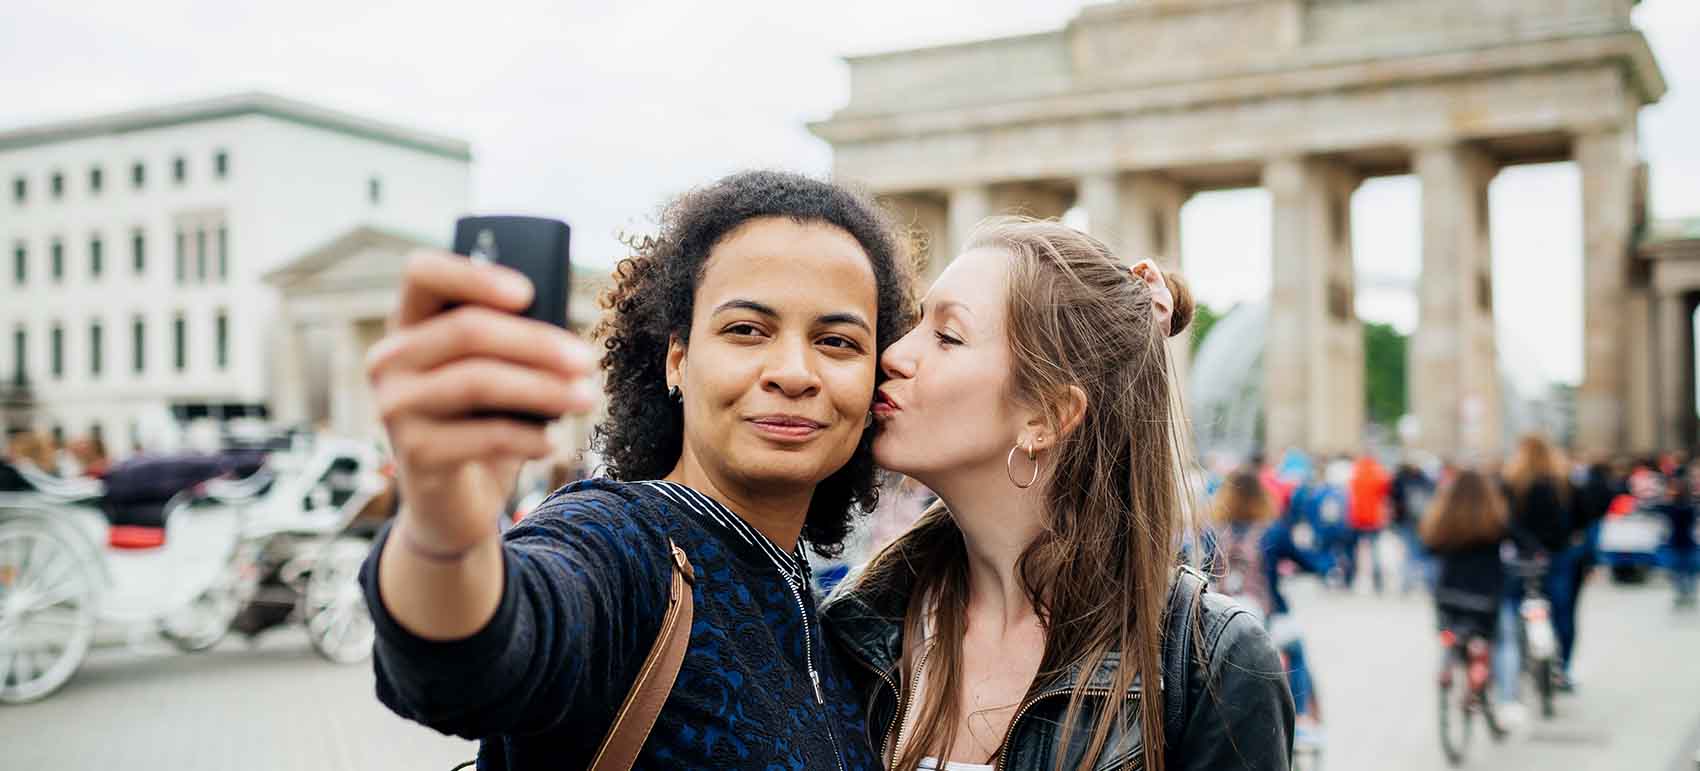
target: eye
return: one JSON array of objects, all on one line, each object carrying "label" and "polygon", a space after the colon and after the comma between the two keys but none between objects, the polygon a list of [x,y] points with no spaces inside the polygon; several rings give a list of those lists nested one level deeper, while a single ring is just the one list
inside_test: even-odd
[{"label": "eye", "polygon": [[734,336],[741,337],[752,337],[762,335],[763,331],[757,326],[751,323],[743,322],[730,325],[724,329],[724,333]]},{"label": "eye", "polygon": [[856,341],[842,336],[832,335],[821,339],[820,343],[833,347],[853,351],[858,351],[862,348]]},{"label": "eye", "polygon": [[935,331],[934,335],[941,346],[950,346],[961,345],[962,341],[942,332]]}]

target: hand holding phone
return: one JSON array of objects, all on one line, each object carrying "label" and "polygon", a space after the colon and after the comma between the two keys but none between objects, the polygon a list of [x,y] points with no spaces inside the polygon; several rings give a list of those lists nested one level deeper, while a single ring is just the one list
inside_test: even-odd
[{"label": "hand holding phone", "polygon": [[595,351],[565,329],[568,267],[565,223],[511,218],[470,218],[457,224],[456,246],[467,254],[426,251],[410,256],[393,329],[367,356],[368,378],[398,466],[403,504],[402,524],[423,548],[451,554],[491,536],[520,464],[555,452],[544,432],[544,422],[563,415],[588,413],[597,402]]}]

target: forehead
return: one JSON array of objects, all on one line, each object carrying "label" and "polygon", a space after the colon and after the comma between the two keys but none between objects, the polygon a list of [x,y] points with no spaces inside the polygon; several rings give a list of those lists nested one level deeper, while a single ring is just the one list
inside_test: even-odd
[{"label": "forehead", "polygon": [[870,260],[858,241],[842,228],[822,222],[798,222],[784,217],[761,217],[745,222],[722,239],[710,252],[701,283],[697,287],[698,312],[711,312],[716,305],[730,299],[759,299],[770,306],[833,306],[834,310],[853,308],[864,311],[871,325],[877,303],[877,283]]},{"label": "forehead", "polygon": [[925,300],[930,307],[946,303],[960,303],[968,308],[977,319],[1001,319],[1005,311],[1011,256],[1001,249],[981,247],[970,250],[954,259],[934,283]]}]

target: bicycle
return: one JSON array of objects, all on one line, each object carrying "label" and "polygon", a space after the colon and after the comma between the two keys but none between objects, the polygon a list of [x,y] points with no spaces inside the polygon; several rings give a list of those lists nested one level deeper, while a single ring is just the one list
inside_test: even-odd
[{"label": "bicycle", "polygon": [[1554,700],[1555,684],[1559,674],[1557,667],[1557,640],[1551,617],[1551,605],[1544,592],[1543,586],[1548,567],[1544,556],[1512,560],[1507,567],[1521,580],[1523,596],[1519,603],[1517,615],[1517,638],[1523,672],[1534,682],[1542,718],[1549,719],[1555,715]]},{"label": "bicycle", "polygon": [[1493,702],[1489,695],[1489,686],[1492,679],[1492,647],[1488,639],[1468,625],[1449,625],[1440,632],[1442,651],[1441,664],[1437,679],[1439,692],[1439,725],[1442,747],[1449,764],[1455,767],[1463,763],[1471,738],[1474,716],[1480,713],[1492,739],[1497,743],[1505,738],[1507,731],[1494,711]]}]

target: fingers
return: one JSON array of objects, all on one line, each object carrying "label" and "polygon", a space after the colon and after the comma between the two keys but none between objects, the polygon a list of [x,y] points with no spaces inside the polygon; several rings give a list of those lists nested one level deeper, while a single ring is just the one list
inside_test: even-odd
[{"label": "fingers", "polygon": [[420,250],[410,255],[405,272],[397,316],[398,326],[403,327],[418,323],[440,312],[444,307],[457,304],[481,305],[516,313],[523,310],[530,304],[534,289],[529,280],[522,273],[500,265],[481,263],[448,252]]},{"label": "fingers", "polygon": [[495,358],[530,367],[561,377],[578,378],[593,374],[597,365],[594,349],[571,334],[555,326],[483,307],[463,306],[411,326],[396,329],[368,353],[366,360],[368,378],[377,383],[386,373],[429,370],[463,358],[474,357]]},{"label": "fingers", "polygon": [[438,420],[416,417],[400,424],[390,426],[389,430],[399,463],[411,474],[427,476],[477,463],[506,460],[529,460],[547,457],[554,451],[543,426],[504,418],[490,418],[475,420]]},{"label": "fingers", "polygon": [[597,395],[592,381],[576,377],[563,377],[546,371],[491,358],[480,357],[461,360],[427,370],[403,373],[377,380],[375,386],[375,400],[378,411],[387,424],[409,420],[416,416],[431,419],[464,418],[471,414],[497,411],[531,413],[553,419],[563,414],[587,412],[594,407]]}]

